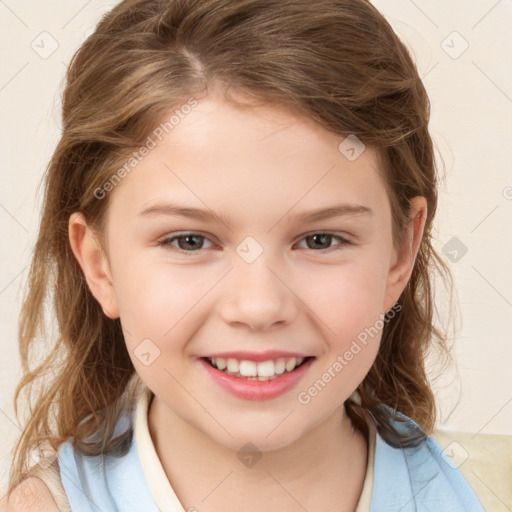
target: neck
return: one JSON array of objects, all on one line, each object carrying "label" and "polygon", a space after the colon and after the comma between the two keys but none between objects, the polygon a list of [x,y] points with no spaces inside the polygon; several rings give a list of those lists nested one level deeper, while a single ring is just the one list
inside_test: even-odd
[{"label": "neck", "polygon": [[247,512],[272,511],[336,510],[341,512],[355,510],[362,490],[367,464],[367,441],[361,433],[354,429],[343,406],[326,421],[316,426],[291,444],[271,451],[244,453],[255,458],[244,458],[242,464],[239,452],[218,443],[209,436],[178,416],[154,396],[149,408],[148,425],[155,448],[171,486],[185,509],[213,512],[243,510]]}]

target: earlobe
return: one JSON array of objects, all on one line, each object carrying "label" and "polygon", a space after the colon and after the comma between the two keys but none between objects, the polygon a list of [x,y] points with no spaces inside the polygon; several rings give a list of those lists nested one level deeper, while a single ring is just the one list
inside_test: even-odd
[{"label": "earlobe", "polygon": [[411,208],[407,232],[407,237],[400,252],[396,254],[388,273],[385,302],[385,310],[390,309],[398,300],[406,286],[411,276],[423,235],[427,214],[427,206],[426,197],[418,196],[410,200]]},{"label": "earlobe", "polygon": [[113,319],[119,317],[119,312],[109,264],[107,257],[99,242],[81,212],[74,212],[70,217],[68,225],[69,237],[71,248],[83,272],[90,290],[93,295],[102,307],[104,314],[108,317]]}]

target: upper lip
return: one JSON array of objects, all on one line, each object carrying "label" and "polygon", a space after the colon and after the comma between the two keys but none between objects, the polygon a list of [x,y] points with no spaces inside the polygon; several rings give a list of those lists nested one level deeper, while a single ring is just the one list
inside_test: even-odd
[{"label": "upper lip", "polygon": [[261,352],[246,352],[238,351],[226,352],[211,354],[201,357],[210,358],[216,358],[244,360],[259,362],[282,358],[286,359],[297,358],[305,358],[313,356],[297,353],[274,350]]}]

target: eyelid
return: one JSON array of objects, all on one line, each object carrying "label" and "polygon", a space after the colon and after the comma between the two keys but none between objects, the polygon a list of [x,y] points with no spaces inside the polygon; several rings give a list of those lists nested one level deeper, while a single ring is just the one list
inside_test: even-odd
[{"label": "eyelid", "polygon": [[325,249],[314,250],[312,249],[305,249],[315,253],[315,252],[323,254],[334,252],[338,249],[348,245],[353,245],[351,239],[343,234],[332,231],[323,230],[317,230],[315,231],[311,231],[300,236],[296,243],[304,241],[307,238],[313,235],[328,235],[335,239],[337,238],[340,242],[332,247]]},{"label": "eyelid", "polygon": [[171,240],[187,236],[188,235],[196,236],[200,236],[211,242],[211,243],[216,245],[215,238],[208,234],[198,231],[177,231],[164,236],[157,241],[158,245],[170,246],[178,252],[184,252],[189,253],[200,252],[200,250],[194,251],[185,251],[173,246],[169,243]]},{"label": "eyelid", "polygon": [[[189,235],[196,236],[200,236],[209,241],[215,244],[214,237],[202,232],[196,231],[178,231],[165,236],[157,242],[159,246],[167,248],[173,252],[180,254],[184,253],[188,255],[199,254],[206,249],[201,249],[190,251],[184,250],[172,245],[171,242],[175,239]],[[353,245],[354,243],[351,239],[350,235],[348,236],[344,233],[338,233],[334,231],[322,230],[313,230],[299,236],[294,242],[294,245],[299,242],[303,241],[307,238],[314,235],[329,235],[339,240],[338,244],[326,249],[321,249],[317,250],[311,249],[305,249],[314,253],[315,252],[326,254],[334,251],[348,245]]]},{"label": "eyelid", "polygon": [[310,236],[317,234],[324,235],[332,235],[333,237],[337,237],[343,239],[348,242],[352,241],[350,240],[351,236],[346,233],[338,232],[330,230],[324,230],[318,229],[320,230],[313,230],[308,232],[301,235],[300,236],[297,240],[302,240],[307,237]]}]

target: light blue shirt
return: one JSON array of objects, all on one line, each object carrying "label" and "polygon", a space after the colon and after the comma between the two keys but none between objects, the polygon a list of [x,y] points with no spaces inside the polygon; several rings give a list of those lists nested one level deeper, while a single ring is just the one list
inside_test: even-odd
[{"label": "light blue shirt", "polygon": [[[444,455],[439,445],[429,437],[417,447],[397,448],[391,446],[377,433],[375,445],[374,466],[374,483],[370,512],[486,512],[463,476],[450,459]],[[90,457],[81,455],[74,450],[71,438],[60,446],[58,454],[62,482],[73,512],[160,512],[148,486],[138,455],[134,435],[132,441],[127,453],[119,458],[110,455]],[[120,420],[115,430],[116,435],[129,428],[133,431],[134,418],[125,415]],[[410,428],[422,430],[414,421],[399,413],[406,423],[393,423],[398,431]],[[183,512],[184,508],[172,512]]]}]

